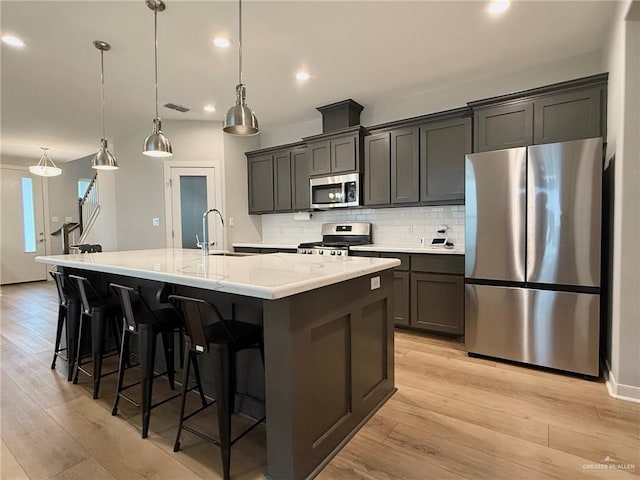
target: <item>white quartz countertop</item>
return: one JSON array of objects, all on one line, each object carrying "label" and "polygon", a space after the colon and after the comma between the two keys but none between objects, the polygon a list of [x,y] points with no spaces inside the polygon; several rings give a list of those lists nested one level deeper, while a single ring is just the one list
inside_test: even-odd
[{"label": "white quartz countertop", "polygon": [[[464,255],[464,247],[455,246],[454,248],[450,249],[442,247],[421,247],[419,246],[411,247],[395,245],[377,244],[370,244],[350,247],[351,250],[358,251],[368,251],[387,252],[408,253],[431,254],[449,254]],[[232,246],[242,248],[267,248],[290,249],[296,249],[298,245],[284,244],[243,243],[233,243]]]},{"label": "white quartz countertop", "polygon": [[209,255],[203,264],[200,250],[182,249],[155,249],[128,251],[73,254],[35,257],[36,262],[147,279],[265,299],[278,299],[392,268],[400,265],[400,260],[363,257],[324,257],[317,255],[303,255],[288,253],[240,256],[225,256]]},{"label": "white quartz countertop", "polygon": [[350,247],[350,250],[357,251],[366,251],[389,252],[405,253],[428,254],[445,254],[464,255],[464,248],[456,247],[451,248],[437,247],[428,247],[430,246],[422,247],[418,246],[414,247],[388,245],[370,244],[368,245],[362,245]]}]

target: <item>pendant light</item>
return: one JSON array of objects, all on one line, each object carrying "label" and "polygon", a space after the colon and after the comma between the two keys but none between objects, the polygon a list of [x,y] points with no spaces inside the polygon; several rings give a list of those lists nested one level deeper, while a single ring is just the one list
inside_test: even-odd
[{"label": "pendant light", "polygon": [[245,86],[242,82],[242,0],[239,0],[239,39],[238,43],[239,53],[239,81],[236,87],[236,101],[234,106],[229,109],[224,119],[224,124],[223,131],[230,134],[237,135],[254,135],[259,133],[258,121],[253,111],[246,104],[246,91]]},{"label": "pendant light", "polygon": [[101,71],[101,87],[102,109],[102,135],[100,148],[93,158],[92,164],[92,168],[99,170],[112,170],[119,169],[115,158],[108,150],[108,145],[105,133],[105,116],[104,73],[104,61],[103,57],[105,51],[109,51],[111,47],[108,43],[96,40],[92,44],[100,51]]},{"label": "pendant light", "polygon": [[143,154],[154,157],[167,157],[172,156],[172,146],[168,139],[161,131],[161,120],[158,114],[158,49],[157,26],[157,13],[165,10],[166,6],[162,0],[146,0],[146,4],[150,9],[154,11],[155,50],[155,109],[156,115],[153,121],[153,129],[152,134],[145,139],[143,147]]},{"label": "pendant light", "polygon": [[47,153],[48,147],[41,147],[43,154],[40,159],[37,165],[29,167],[29,171],[34,174],[39,176],[48,177],[57,176],[61,174],[62,170],[56,166],[52,160],[48,157]]}]

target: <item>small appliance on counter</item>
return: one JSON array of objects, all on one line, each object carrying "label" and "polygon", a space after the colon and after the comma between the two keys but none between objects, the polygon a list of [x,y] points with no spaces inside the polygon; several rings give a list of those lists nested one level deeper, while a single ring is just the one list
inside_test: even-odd
[{"label": "small appliance on counter", "polygon": [[300,243],[296,253],[307,254],[341,256],[345,257],[349,255],[349,247],[356,245],[366,245],[372,243],[371,228],[371,223],[366,223],[357,222],[353,223],[326,223],[322,225],[322,241],[316,242]]}]

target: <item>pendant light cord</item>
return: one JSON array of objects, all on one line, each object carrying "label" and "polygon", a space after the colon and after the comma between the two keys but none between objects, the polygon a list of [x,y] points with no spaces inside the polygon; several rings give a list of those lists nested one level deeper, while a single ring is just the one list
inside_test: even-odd
[{"label": "pendant light cord", "polygon": [[105,103],[104,80],[104,61],[103,57],[104,55],[104,51],[100,49],[101,63],[101,84],[102,106],[102,138],[106,138],[105,133]]},{"label": "pendant light cord", "polygon": [[238,41],[239,49],[239,84],[242,84],[242,0],[239,0],[239,43]]},{"label": "pendant light cord", "polygon": [[156,104],[155,108],[156,114],[156,118],[158,118],[158,45],[157,22],[157,5],[154,11],[154,32],[155,40],[155,100]]}]

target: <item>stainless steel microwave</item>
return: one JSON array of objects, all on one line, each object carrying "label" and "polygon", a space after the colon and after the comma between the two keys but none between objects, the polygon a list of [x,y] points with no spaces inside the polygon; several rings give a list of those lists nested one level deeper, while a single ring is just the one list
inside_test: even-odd
[{"label": "stainless steel microwave", "polygon": [[314,178],[310,178],[310,202],[311,208],[316,208],[321,209],[328,208],[360,206],[360,176],[357,172],[349,174]]}]

